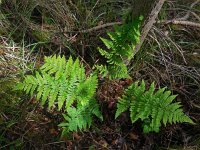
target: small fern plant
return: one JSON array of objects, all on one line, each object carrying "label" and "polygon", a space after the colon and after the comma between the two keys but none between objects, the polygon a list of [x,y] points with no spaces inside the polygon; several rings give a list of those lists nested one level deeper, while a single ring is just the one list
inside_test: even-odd
[{"label": "small fern plant", "polygon": [[133,51],[136,45],[139,41],[140,33],[140,26],[142,18],[141,16],[138,20],[131,21],[120,26],[115,26],[115,31],[113,32],[107,32],[107,36],[108,35],[110,39],[100,38],[108,50],[104,50],[103,48],[98,47],[98,50],[103,57],[105,57],[107,64],[103,65],[96,65],[96,67],[103,76],[104,77],[108,75],[110,79],[125,78],[129,78],[129,77],[127,69],[126,61],[130,61],[131,58],[133,58]]},{"label": "small fern plant", "polygon": [[166,90],[166,88],[160,88],[159,90],[155,91],[155,87],[153,82],[148,90],[146,90],[144,81],[143,80],[139,86],[138,82],[139,83],[138,81],[129,86],[128,88],[125,92],[125,93],[119,101],[118,100],[117,106],[117,110],[115,116],[116,119],[122,112],[129,110],[130,112],[130,116],[132,123],[133,123],[140,119],[143,121],[143,132],[146,133],[153,131],[155,132],[159,132],[162,123],[166,126],[167,123],[173,124],[172,123],[184,122],[193,123],[193,122],[188,116],[184,114],[179,101],[174,103],[173,102],[177,95],[171,95],[171,92]]},{"label": "small fern plant", "polygon": [[102,120],[103,119],[101,113],[100,113],[98,104],[94,97],[96,90],[98,82],[96,74],[92,74],[88,77],[86,76],[84,67],[80,63],[78,57],[74,62],[71,56],[67,61],[63,55],[63,57],[54,55],[55,56],[45,57],[45,64],[41,67],[39,71],[36,71],[35,75],[29,75],[25,76],[25,80],[17,85],[16,89],[25,91],[26,93],[31,95],[36,94],[36,98],[41,101],[42,106],[47,102],[50,109],[52,105],[57,104],[59,111],[63,107],[66,113],[62,116],[67,120],[59,125],[63,127],[63,133],[71,131],[77,131],[77,129],[85,129],[91,125],[92,120],[92,116],[95,115]]}]

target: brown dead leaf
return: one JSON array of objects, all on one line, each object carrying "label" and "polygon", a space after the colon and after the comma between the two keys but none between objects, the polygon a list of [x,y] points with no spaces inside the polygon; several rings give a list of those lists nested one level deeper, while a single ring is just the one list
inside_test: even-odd
[{"label": "brown dead leaf", "polygon": [[115,140],[113,140],[111,144],[113,145],[117,145],[118,141],[117,139]]},{"label": "brown dead leaf", "polygon": [[106,148],[108,145],[108,143],[104,140],[100,140],[99,143],[101,146]]},{"label": "brown dead leaf", "polygon": [[54,128],[52,128],[49,130],[50,134],[57,136],[59,134],[57,130]]},{"label": "brown dead leaf", "polygon": [[73,145],[72,141],[68,140],[66,142],[67,147],[69,147]]},{"label": "brown dead leaf", "polygon": [[81,135],[80,137],[77,133],[73,132],[73,135],[74,139],[79,140],[81,139]]},{"label": "brown dead leaf", "polygon": [[137,135],[133,132],[128,134],[130,135],[129,136],[131,140],[137,140],[138,139],[138,135]]}]

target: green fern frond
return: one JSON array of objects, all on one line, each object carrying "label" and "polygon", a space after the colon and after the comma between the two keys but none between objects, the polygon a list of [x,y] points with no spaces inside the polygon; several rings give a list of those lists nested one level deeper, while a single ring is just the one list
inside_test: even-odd
[{"label": "green fern frond", "polygon": [[108,66],[108,70],[109,74],[111,74],[110,78],[112,79],[123,78],[130,78],[129,74],[128,76],[128,71],[126,65],[124,64],[119,64],[121,65],[116,65]]},{"label": "green fern frond", "polygon": [[109,72],[108,71],[107,66],[101,65],[96,65],[93,67],[97,69],[96,70],[102,75],[102,79],[103,78],[107,76]]},{"label": "green fern frond", "polygon": [[97,70],[100,70],[100,73],[103,73],[103,76],[108,75],[110,79],[122,78],[126,78],[129,77],[127,67],[125,63],[127,61],[128,61],[133,58],[133,51],[136,45],[139,41],[140,34],[140,30],[139,28],[141,23],[141,19],[138,19],[122,25],[120,26],[115,26],[115,32],[109,32],[107,33],[110,39],[100,38],[104,44],[106,46],[107,50],[101,49],[103,48],[98,47],[98,51],[99,51],[101,55],[105,57],[107,62],[107,67],[98,67]]},{"label": "green fern frond", "polygon": [[67,127],[69,131],[76,131],[76,133],[78,129],[80,129],[84,130],[88,127],[90,127],[91,123],[91,118],[90,116],[86,116],[86,114],[85,114],[81,111],[73,107],[69,107],[67,110],[67,114],[65,115],[64,113],[65,122],[64,122],[58,126],[65,127]]},{"label": "green fern frond", "polygon": [[84,67],[80,64],[79,60],[77,58],[74,62],[71,57],[70,57],[67,62],[64,56],[62,57],[54,55],[55,56],[45,57],[45,61],[44,65],[40,68],[40,72],[37,71],[35,76],[29,75],[25,77],[25,79],[21,85],[21,89],[25,91],[28,95],[30,93],[32,96],[35,91],[37,99],[41,99],[43,106],[48,99],[49,109],[57,100],[58,104],[58,108],[61,109],[66,102],[65,107],[68,108],[72,105],[74,101],[80,93],[77,93],[77,87],[80,87],[80,85],[85,85],[85,88],[88,94],[82,95],[83,100],[84,99],[90,98],[94,95],[97,85],[97,78],[93,77],[90,77],[86,79]]},{"label": "green fern frond", "polygon": [[129,108],[130,104],[130,100],[128,99],[125,98],[127,97],[122,97],[122,100],[121,98],[117,104],[117,110],[115,115],[115,119],[123,112],[127,111]]},{"label": "green fern frond", "polygon": [[87,105],[83,106],[80,104],[76,107],[78,108],[71,107],[67,109],[67,114],[63,114],[65,121],[58,126],[61,126],[63,128],[63,132],[66,127],[68,129],[68,133],[70,131],[78,131],[78,129],[83,130],[85,130],[91,126],[93,118],[93,115],[97,116],[99,119],[103,120],[102,114],[101,113],[99,109],[99,105],[97,103],[95,99],[91,99]]},{"label": "green fern frond", "polygon": [[82,105],[83,106],[89,103],[87,102],[93,97],[95,92],[96,92],[97,84],[98,84],[97,81],[97,76],[95,75],[91,75],[91,76],[87,78],[84,82],[80,83],[77,87],[77,91],[78,95],[77,94],[78,99]]},{"label": "green fern frond", "polygon": [[96,74],[92,74],[88,77],[86,77],[85,70],[83,66],[80,62],[78,58],[74,61],[71,56],[67,61],[64,56],[62,57],[54,55],[55,56],[45,57],[45,61],[44,65],[40,69],[40,71],[36,71],[35,76],[27,75],[22,83],[19,83],[16,88],[16,89],[25,91],[26,93],[31,95],[36,94],[36,98],[41,101],[43,106],[47,101],[49,108],[56,102],[59,110],[65,106],[66,115],[63,117],[68,121],[60,126],[66,126],[69,128],[64,127],[62,132],[72,131],[76,131],[79,129],[85,129],[91,125],[92,120],[92,116],[95,115],[101,119],[103,118],[99,110],[98,105],[94,97],[98,83],[97,76]]},{"label": "green fern frond", "polygon": [[144,122],[143,127],[143,131],[146,133],[153,131],[158,132],[160,128],[162,123],[166,126],[167,123],[179,123],[184,122],[193,123],[193,122],[188,116],[184,114],[180,104],[179,102],[173,103],[173,101],[176,97],[176,95],[171,95],[171,91],[166,90],[166,88],[162,88],[156,91],[155,92],[155,87],[154,83],[151,84],[149,89],[147,91],[146,89],[144,80],[139,86],[137,82],[133,83],[125,92],[125,93],[119,101],[118,101],[117,105],[117,109],[115,117],[116,118],[123,112],[129,109],[130,113],[130,117],[132,122],[133,123],[140,119]]},{"label": "green fern frond", "polygon": [[90,101],[88,105],[88,108],[90,108],[90,112],[102,121],[103,121],[103,117],[100,110],[99,105],[95,99],[94,99]]}]

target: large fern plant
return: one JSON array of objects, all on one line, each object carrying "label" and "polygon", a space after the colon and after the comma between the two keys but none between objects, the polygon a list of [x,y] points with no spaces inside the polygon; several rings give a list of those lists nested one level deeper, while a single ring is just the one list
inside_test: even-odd
[{"label": "large fern plant", "polygon": [[120,26],[115,26],[115,31],[113,32],[109,32],[107,33],[110,39],[100,38],[108,50],[104,50],[103,48],[98,47],[98,49],[101,55],[105,57],[107,64],[102,65],[98,65],[97,68],[100,72],[104,76],[108,75],[110,79],[123,78],[128,78],[129,76],[128,74],[126,62],[130,60],[133,56],[133,51],[136,45],[139,41],[140,33],[140,25],[142,18],[141,16],[138,20],[131,21]]},{"label": "large fern plant", "polygon": [[140,119],[143,121],[143,131],[146,133],[153,131],[158,132],[162,123],[166,126],[167,123],[173,124],[172,123],[184,122],[193,123],[193,122],[188,116],[184,114],[180,104],[181,103],[177,102],[173,103],[173,101],[176,97],[176,95],[171,95],[171,92],[166,90],[166,88],[162,88],[156,91],[155,92],[155,87],[153,82],[148,90],[146,90],[144,80],[140,85],[136,82],[130,86],[129,87],[125,92],[125,93],[119,101],[118,100],[117,107],[117,112],[116,110],[115,118],[116,118],[123,112],[129,110],[130,112],[130,116],[132,123],[133,123]]},{"label": "large fern plant", "polygon": [[[64,132],[69,131],[77,131],[77,129],[86,129],[86,127],[90,127],[93,114],[102,119],[102,117],[100,112],[99,107],[94,97],[96,90],[98,82],[96,74],[92,74],[88,77],[86,76],[84,67],[80,63],[78,57],[74,62],[71,56],[66,62],[65,56],[62,57],[54,55],[55,56],[45,57],[45,61],[44,65],[40,69],[40,71],[36,71],[36,75],[27,75],[22,83],[18,83],[17,89],[24,90],[26,93],[31,95],[36,94],[37,99],[42,101],[41,102],[43,106],[47,102],[50,109],[52,105],[57,104],[59,110],[64,107],[65,112],[64,117],[66,121],[60,125],[64,128]],[[78,121],[74,118],[78,118]]]}]

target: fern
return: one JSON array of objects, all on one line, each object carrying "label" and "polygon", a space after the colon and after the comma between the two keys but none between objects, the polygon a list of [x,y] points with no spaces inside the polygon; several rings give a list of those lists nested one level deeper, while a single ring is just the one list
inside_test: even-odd
[{"label": "fern", "polygon": [[[95,99],[94,98],[98,82],[96,74],[92,74],[88,77],[86,77],[84,68],[82,64],[81,65],[78,58],[74,62],[71,56],[66,62],[65,56],[62,57],[54,55],[55,56],[45,57],[45,61],[44,65],[40,69],[40,71],[36,71],[35,76],[31,75],[27,75],[22,83],[18,83],[17,89],[24,90],[26,94],[30,94],[31,96],[35,93],[38,100],[41,100],[43,106],[47,101],[49,108],[56,102],[59,110],[65,106],[66,113],[64,116],[68,123],[67,125],[70,131],[77,131],[77,129],[85,129],[91,125],[92,118],[93,112],[97,112],[93,114],[102,119],[102,117]],[[84,112],[88,115],[83,115],[82,112]],[[90,104],[92,103],[95,104],[94,107]]]},{"label": "fern", "polygon": [[58,125],[63,128],[63,134],[64,136],[65,132],[76,131],[79,129],[81,129],[85,130],[90,127],[92,122],[93,116],[94,115],[100,119],[101,120],[103,120],[103,118],[100,111],[99,110],[99,106],[96,100],[94,99],[92,99],[88,104],[83,107],[82,105],[77,106],[77,108],[71,107],[68,109],[67,110],[67,114],[64,114],[65,121]]},{"label": "fern", "polygon": [[122,112],[129,110],[130,112],[130,116],[132,123],[136,122],[139,118],[140,119],[144,122],[143,125],[143,131],[146,133],[153,131],[158,132],[162,123],[166,126],[167,123],[171,123],[169,124],[183,122],[193,123],[193,122],[189,117],[184,114],[180,104],[181,103],[177,102],[173,103],[173,101],[176,97],[178,95],[171,95],[171,92],[166,90],[166,88],[162,88],[157,91],[155,91],[155,87],[153,82],[148,90],[146,90],[144,80],[140,85],[136,82],[130,86],[129,87],[125,92],[125,93],[119,101],[118,100],[117,106],[117,110],[115,116],[116,119]]},{"label": "fern", "polygon": [[126,64],[125,65],[125,61],[129,61],[133,56],[133,51],[135,47],[135,46],[139,41],[140,33],[139,26],[140,28],[141,18],[142,20],[141,16],[138,20],[135,20],[125,24],[121,26],[116,26],[115,28],[115,32],[109,32],[107,33],[110,39],[100,38],[104,44],[106,46],[107,50],[101,49],[103,48],[98,47],[98,49],[101,55],[105,57],[107,62],[107,66],[105,65],[97,66],[97,71],[98,69],[102,75],[103,73],[103,77],[107,75],[112,79],[121,78],[127,78],[129,77]]}]

